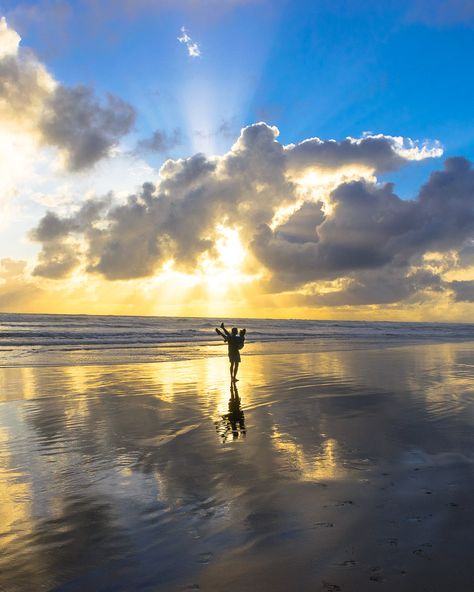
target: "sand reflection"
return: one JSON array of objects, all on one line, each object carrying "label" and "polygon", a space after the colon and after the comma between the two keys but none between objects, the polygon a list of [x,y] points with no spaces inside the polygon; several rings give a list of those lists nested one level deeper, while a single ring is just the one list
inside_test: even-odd
[{"label": "sand reflection", "polygon": [[236,383],[232,383],[230,387],[230,397],[228,403],[228,411],[222,415],[220,420],[216,422],[216,428],[224,444],[230,441],[243,440],[246,436],[245,415],[242,408],[242,404]]},{"label": "sand reflection", "polygon": [[0,448],[1,452],[0,481],[0,553],[15,541],[20,535],[22,529],[29,521],[31,513],[31,504],[32,500],[30,483],[24,481],[23,475],[12,463],[12,458],[8,451],[11,446],[10,438],[6,429],[0,429]]},{"label": "sand reflection", "polygon": [[346,472],[341,464],[339,456],[337,439],[329,438],[323,441],[316,452],[310,456],[305,452],[303,447],[296,442],[287,434],[279,432],[277,426],[275,426],[272,435],[272,441],[277,453],[282,455],[282,469],[296,472],[300,480],[305,481],[322,481],[343,478]]},{"label": "sand reflection", "polygon": [[[278,556],[279,589],[292,589],[284,575],[292,571],[288,558],[297,546],[299,561],[314,561],[314,548],[334,564],[343,540],[361,540],[347,531],[352,523],[368,523],[376,541],[384,536],[378,529],[387,524],[384,507],[407,509],[399,524],[401,533],[410,517],[434,515],[456,502],[454,489],[439,490],[438,498],[425,494],[445,472],[460,491],[472,464],[472,351],[469,345],[453,344],[386,349],[244,356],[237,385],[230,385],[227,357],[180,362],[111,366],[19,368],[1,370],[0,435],[1,466],[0,475],[0,587],[8,589],[53,589],[68,584],[74,589],[140,589],[169,590],[206,582],[209,588],[246,589],[229,578],[241,559],[251,572]],[[300,565],[300,575],[313,590],[314,564]],[[430,524],[416,536],[425,541],[436,525]],[[424,510],[428,498],[439,501],[439,507]],[[259,581],[258,590],[273,589],[264,581]],[[434,466],[433,478],[422,472]],[[366,557],[374,552],[366,540]]]}]

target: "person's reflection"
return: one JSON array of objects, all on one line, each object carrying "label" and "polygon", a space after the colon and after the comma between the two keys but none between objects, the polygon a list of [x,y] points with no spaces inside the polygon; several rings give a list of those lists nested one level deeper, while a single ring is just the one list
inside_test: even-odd
[{"label": "person's reflection", "polygon": [[241,408],[241,401],[236,384],[237,383],[231,383],[230,389],[231,395],[228,404],[228,413],[224,414],[221,421],[217,427],[220,433],[223,443],[227,442],[232,434],[232,439],[235,440],[246,437],[245,419],[243,410]]}]

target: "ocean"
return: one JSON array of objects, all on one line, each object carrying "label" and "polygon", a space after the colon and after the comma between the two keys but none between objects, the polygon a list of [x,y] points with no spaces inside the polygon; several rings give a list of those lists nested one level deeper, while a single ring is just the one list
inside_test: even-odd
[{"label": "ocean", "polygon": [[[0,367],[21,366],[113,364],[187,360],[227,354],[223,342],[213,330],[223,319],[210,318],[122,316],[60,315],[0,313]],[[247,327],[245,354],[264,354],[377,347],[420,343],[474,341],[474,324],[442,323],[284,320],[240,318],[225,320],[227,326]]]}]

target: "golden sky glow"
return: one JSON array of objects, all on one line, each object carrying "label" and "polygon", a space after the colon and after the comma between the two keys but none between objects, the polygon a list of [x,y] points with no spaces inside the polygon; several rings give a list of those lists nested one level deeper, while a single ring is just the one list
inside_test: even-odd
[{"label": "golden sky glow", "polygon": [[[336,141],[310,137],[289,145],[280,141],[278,127],[259,122],[239,129],[215,118],[221,99],[219,88],[201,60],[205,54],[193,55],[196,71],[190,71],[177,104],[186,116],[188,130],[155,132],[153,140],[137,141],[134,149],[129,137],[137,115],[136,108],[119,97],[97,97],[91,87],[62,85],[32,51],[23,51],[19,35],[2,19],[0,26],[0,56],[7,81],[0,107],[0,190],[1,196],[0,311],[120,314],[422,320],[470,320],[474,298],[474,231],[460,222],[469,219],[474,174],[465,158],[452,159],[409,200],[400,200],[393,186],[384,182],[393,171],[442,157],[440,142],[369,133]],[[186,132],[193,137],[187,153],[151,165],[142,149],[170,150]],[[233,94],[233,110],[243,100],[243,88]],[[220,133],[230,140],[227,150],[218,149]]]}]

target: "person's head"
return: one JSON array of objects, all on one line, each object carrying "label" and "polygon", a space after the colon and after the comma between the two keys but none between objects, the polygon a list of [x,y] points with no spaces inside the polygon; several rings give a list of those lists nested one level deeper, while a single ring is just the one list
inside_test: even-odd
[{"label": "person's head", "polygon": [[246,329],[244,328],[240,330],[239,335],[242,337],[244,337],[246,333]]},{"label": "person's head", "polygon": [[238,331],[238,328],[234,327],[231,330],[232,335],[237,335]]}]

